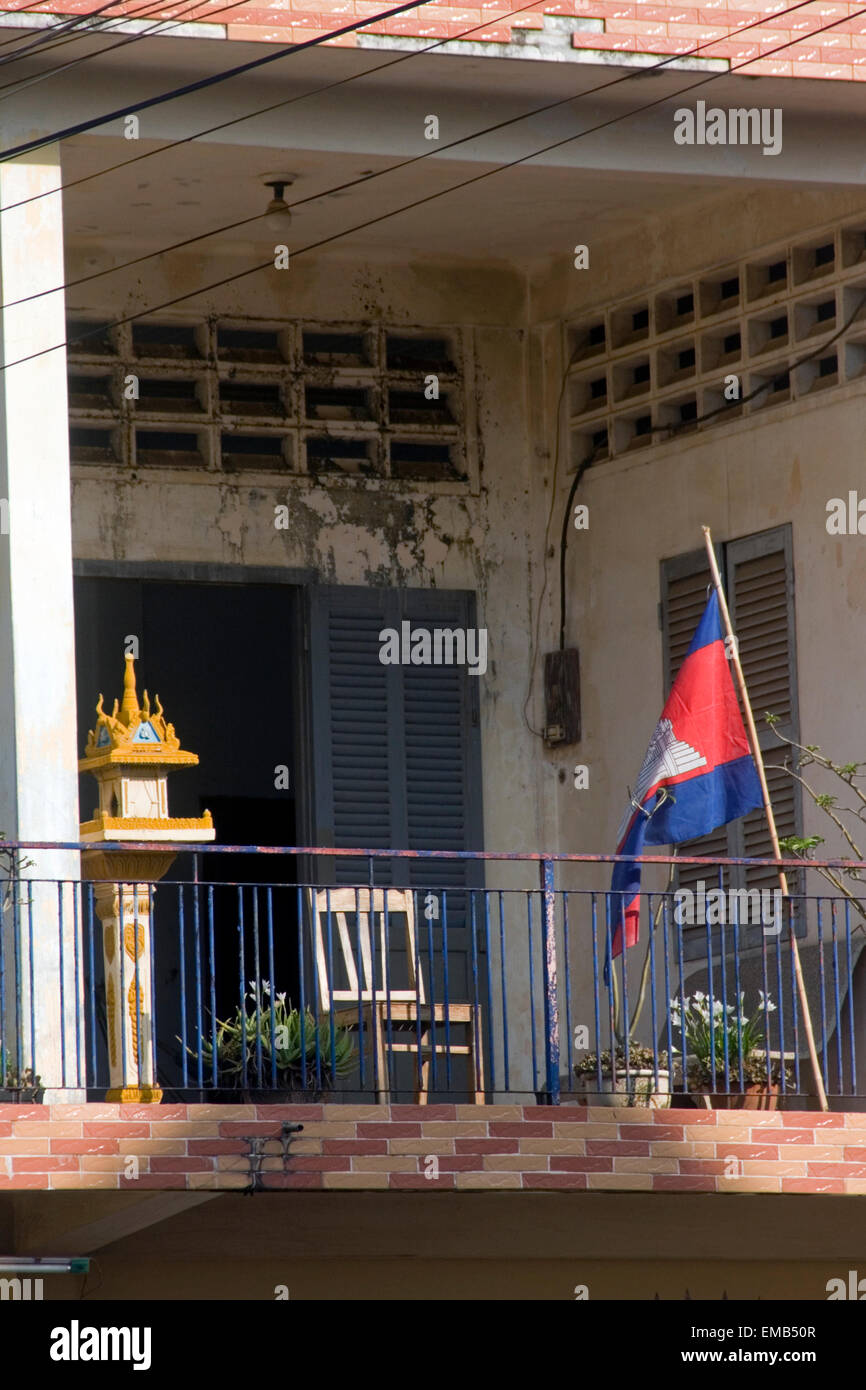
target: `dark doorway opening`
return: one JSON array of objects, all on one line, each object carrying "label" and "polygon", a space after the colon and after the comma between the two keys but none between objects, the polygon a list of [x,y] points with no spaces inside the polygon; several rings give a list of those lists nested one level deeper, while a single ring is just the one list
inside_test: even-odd
[{"label": "dark doorway opening", "polygon": [[[182,747],[199,755],[199,766],[169,774],[169,815],[198,818],[206,808],[213,813],[217,845],[293,845],[297,840],[300,732],[299,693],[304,648],[299,643],[299,589],[288,584],[208,583],[79,576],[75,583],[77,681],[80,752],[93,725],[96,699],[102,691],[107,710],[121,693],[125,651],[132,636],[138,641],[137,693],[159,694],[167,720],[173,722]],[[210,1037],[212,1013],[222,1020],[233,1015],[251,981],[273,977],[274,987],[294,1000],[299,975],[297,891],[295,856],[203,853],[197,857],[198,891],[178,886],[193,879],[196,869],[192,855],[180,854],[156,891],[154,905],[157,1066],[164,1086],[198,1086],[197,1036]],[[97,1021],[95,1057],[89,1059],[90,1085],[107,1086],[101,936],[96,922],[91,965],[86,944],[88,1007]],[[89,819],[96,801],[96,783],[86,775],[81,784],[81,818]]]},{"label": "dark doorway opening", "polygon": [[[215,1004],[218,1017],[226,1018],[236,1007],[241,989],[248,993],[253,980],[265,981],[275,992],[285,992],[288,1000],[297,1006],[300,984],[296,858],[289,855],[230,853],[202,856],[198,875],[203,883],[217,885],[212,895],[215,969]],[[243,797],[211,797],[209,806],[217,828],[217,843],[228,845],[278,846],[295,842],[294,819],[275,822],[272,799]]]}]

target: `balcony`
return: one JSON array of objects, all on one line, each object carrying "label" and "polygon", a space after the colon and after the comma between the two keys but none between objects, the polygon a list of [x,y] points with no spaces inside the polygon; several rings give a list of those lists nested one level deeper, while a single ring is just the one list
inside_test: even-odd
[{"label": "balcony", "polygon": [[[680,860],[705,874],[697,889],[642,894],[641,941],[615,963],[610,991],[603,967],[617,933],[616,906],[606,889],[564,888],[555,882],[595,864],[606,879],[603,857],[182,845],[177,874],[158,882],[116,884],[116,962],[104,905],[105,883],[35,878],[25,866],[28,854],[62,847],[9,843],[3,888],[4,930],[0,940],[0,1059],[9,1097],[46,1089],[101,1101],[118,1086],[159,1089],[167,1102],[582,1104],[645,1106],[810,1108],[816,1096],[795,972],[793,936],[800,939],[823,1085],[835,1109],[858,1108],[856,974],[861,935],[851,899],[798,892],[783,902],[769,890],[725,889],[730,872],[767,861]],[[60,1007],[60,1041],[40,1024],[40,998]],[[130,872],[132,844],[115,847],[117,873]],[[309,864],[309,880],[281,881],[283,867]],[[230,881],[222,869],[230,863],[250,876]],[[334,886],[316,884],[324,859]],[[44,940],[46,903],[56,940]],[[139,925],[138,954],[132,949],[133,918]]]},{"label": "balcony", "polygon": [[[760,896],[725,890],[724,911],[705,885],[768,861],[679,860],[704,875],[704,898],[675,890],[643,895],[641,941],[615,962],[609,991],[603,966],[615,940],[618,908],[605,889],[561,886],[581,873],[608,878],[607,857],[182,845],[174,876],[150,884],[32,877],[27,858],[74,847],[8,843],[0,962],[0,1030],[5,1088],[0,1095],[0,1154],[9,1152],[9,1185],[193,1188],[519,1188],[842,1193],[866,1191],[858,1049],[863,1047],[857,1009],[859,937],[851,899],[799,892],[755,923]],[[822,1082],[831,1113],[820,1113],[795,971],[791,924],[798,939]],[[103,848],[123,875],[146,845]],[[308,865],[308,876],[282,881],[285,864]],[[115,918],[106,909],[106,889],[115,890]]]}]

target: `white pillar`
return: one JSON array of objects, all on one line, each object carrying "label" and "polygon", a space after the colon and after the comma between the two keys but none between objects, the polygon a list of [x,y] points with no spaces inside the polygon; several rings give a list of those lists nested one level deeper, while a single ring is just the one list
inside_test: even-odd
[{"label": "white pillar", "polygon": [[[62,285],[64,278],[62,198],[59,193],[15,208],[9,206],[59,185],[61,181],[59,147],[52,144],[17,161],[0,164],[0,210],[0,253],[0,448],[0,822],[0,829],[9,840],[78,840],[77,760],[70,492],[65,348],[47,352],[17,366],[5,365],[65,342],[65,315],[63,290],[15,306],[11,302]],[[62,929],[56,884],[37,881],[81,878],[78,852],[30,852],[29,884],[19,897],[30,898],[32,918],[23,902],[19,909],[20,938],[18,971],[23,1008],[17,1022],[24,1066],[35,1065],[50,1100],[55,1087],[65,1087],[62,1098],[74,1098],[85,1081],[82,985],[74,963],[82,959],[72,888],[63,889]],[[16,988],[12,911],[4,923],[7,1041],[13,1048],[9,1061],[15,1063],[11,1015]],[[82,1029],[76,1038],[76,1002]]]}]

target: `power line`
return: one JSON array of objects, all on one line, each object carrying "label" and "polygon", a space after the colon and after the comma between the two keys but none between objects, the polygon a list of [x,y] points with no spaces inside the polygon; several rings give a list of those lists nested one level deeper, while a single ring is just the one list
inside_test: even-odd
[{"label": "power line", "polygon": [[[659,97],[655,100],[610,118],[598,125],[591,126],[585,131],[580,131],[575,135],[571,135],[550,145],[505,164],[501,164],[493,170],[489,170],[454,185],[450,188],[444,189],[425,198],[416,203],[409,203],[406,207],[398,208],[392,213],[386,213],[370,222],[361,222],[358,227],[349,228],[344,232],[338,232],[334,238],[329,238],[323,242],[316,242],[313,246],[305,247],[299,252],[292,253],[298,256],[307,250],[312,250],[327,244],[328,240],[332,240],[370,226],[387,217],[394,217],[403,211],[409,211],[413,208],[458,189],[463,188],[508,168],[512,168],[516,165],[550,152],[585,136],[591,135],[621,121],[626,120],[633,115],[641,114],[674,99],[675,95],[677,100],[686,93],[705,85],[720,76],[728,76],[727,72],[717,72],[702,78],[700,82],[695,82],[671,96]],[[591,96],[593,92],[587,92],[556,101],[520,117],[511,117],[506,121],[500,121],[496,124],[476,132],[471,135],[461,136],[460,140],[455,140],[437,150],[425,150],[424,154],[417,154],[407,160],[403,160],[398,164],[392,164],[387,168],[361,178],[351,179],[345,183],[339,183],[330,189],[325,189],[320,193],[313,193],[305,199],[297,199],[295,203],[291,203],[291,208],[300,207],[307,203],[312,203],[323,197],[328,197],[349,188],[354,188],[361,183],[370,183],[375,179],[418,163],[426,158],[430,158],[434,154],[442,154],[445,150],[454,149],[458,145],[466,145],[467,140],[480,139],[482,135],[486,135],[522,120],[527,120],[528,115],[537,115],[539,110],[547,111],[554,107],[561,106],[571,101],[580,100],[582,96]],[[250,223],[259,221],[264,214],[258,213],[253,215],[211,230],[195,236],[190,236],[170,246],[165,246],[155,252],[148,252],[143,256],[137,256],[130,260],[102,271],[96,271],[91,275],[83,275],[73,281],[67,281],[53,289],[43,289],[31,295],[26,295],[7,304],[1,304],[0,309],[10,309],[18,304],[28,303],[32,299],[41,299],[45,295],[52,295],[63,289],[71,289],[78,285],[87,284],[94,279],[99,279],[105,275],[112,275],[123,270],[128,270],[134,265],[138,265],[157,256],[164,256],[169,253],[210,237],[220,235],[224,232],[235,231],[240,227],[247,227]],[[844,21],[836,19],[831,24],[825,25],[818,29],[814,29],[809,35],[803,35],[796,39],[780,44],[774,49],[769,50],[769,56],[806,39],[812,38],[818,33],[823,33]],[[216,286],[204,286],[203,290],[194,293],[203,293]],[[752,60],[747,63],[738,64],[738,67],[747,67]],[[603,86],[614,86],[613,82],[603,84]],[[732,72],[739,71],[736,67],[728,71]],[[622,77],[615,81],[623,81]],[[241,274],[250,274],[246,271]],[[162,305],[160,309],[168,306]]]},{"label": "power line", "polygon": [[[168,143],[155,150],[149,150],[80,178],[61,183],[55,188],[44,191],[0,208],[0,214],[34,201],[62,192],[192,142],[203,137],[226,129],[257,117],[349,84],[413,58],[422,56],[454,40],[453,37],[436,41],[423,49],[405,53],[362,72],[353,74],[246,114],[201,130],[193,134]],[[529,0],[528,4],[512,10],[498,13],[497,18],[504,18],[537,8],[540,0]],[[480,29],[488,28],[491,23],[489,19],[461,32],[458,38],[465,38]],[[815,0],[801,0],[802,4],[812,4]]]},{"label": "power line", "polygon": [[[670,96],[664,96],[600,123],[595,126],[501,165],[390,211],[349,227],[290,253],[295,257],[314,251],[352,234],[429,203],[452,192],[471,186],[507,169],[512,168],[634,116],[676,99],[727,74],[713,73]],[[159,304],[112,321],[110,326],[115,327],[164,310],[273,266],[273,258]],[[105,330],[103,325],[96,329],[89,330],[63,342],[3,365],[2,371],[80,341]],[[811,32],[810,36],[799,36],[767,52],[768,57],[819,33],[825,33],[851,17],[847,15]],[[755,60],[750,60],[730,70],[734,72]]]},{"label": "power line", "polygon": [[[1,49],[17,43],[23,43],[24,47],[10,56],[10,60],[21,56],[32,48],[36,48],[66,32],[86,25],[89,20],[96,18],[121,4],[123,0],[108,0],[108,3],[86,14],[76,16],[55,25],[51,25],[34,39],[28,39],[27,34],[14,34],[0,43]],[[25,0],[24,4],[13,9],[4,8],[0,17],[0,23],[5,15],[20,13],[29,9],[33,0]]]},{"label": "power line", "polygon": [[[98,171],[64,183],[1,208],[1,213],[85,183],[146,159],[151,158],[193,141],[295,103],[351,83],[432,51],[454,40],[450,38],[440,40],[422,49],[403,54],[364,72],[357,73],[249,113],[201,130],[194,134],[168,143],[156,150],[146,151]],[[714,38],[682,54],[672,55],[644,68],[635,68],[609,81],[598,85],[577,96],[589,96],[625,81],[650,74],[684,58],[697,56],[706,48],[712,47],[722,41]],[[795,4],[782,11],[738,27],[734,32],[738,35],[771,20],[775,21],[810,4],[815,0],[799,0]],[[510,124],[576,99],[570,97],[536,108],[501,125]],[[495,18],[505,18],[537,7],[539,0],[532,0],[529,4],[517,9],[498,14]],[[464,30],[458,37],[464,38],[480,29],[487,28],[493,20],[489,19],[483,23]],[[483,129],[476,134],[475,138],[489,132]],[[442,153],[441,148],[427,153]]]},{"label": "power line", "polygon": [[[357,231],[361,231],[481,181],[630,118],[681,97],[685,94],[751,64],[755,60],[751,59],[723,73],[713,73],[670,96],[664,96],[577,133],[436,192],[321,239],[291,253],[295,257],[317,250]],[[116,327],[164,310],[274,266],[273,258],[187,292],[172,299],[111,321],[108,327]],[[78,342],[105,330],[104,324],[62,342],[2,365],[3,371]],[[778,45],[762,56],[768,57],[816,35],[825,33],[852,17],[845,16],[804,35]]]},{"label": "power line", "polygon": [[[174,28],[180,27],[184,22],[183,15],[200,7],[201,0],[188,0],[186,7],[174,15],[170,21],[157,21],[150,29],[126,37],[96,52],[82,55],[46,72],[22,79],[14,79],[0,86],[0,93],[8,90],[8,96],[13,96],[82,64],[104,56],[115,50],[146,39],[163,36]],[[162,0],[152,1],[140,11],[123,17],[117,22],[121,24],[131,19],[140,20],[147,18],[163,7]],[[233,0],[233,2],[209,13],[208,22],[220,15],[246,4],[248,0]],[[77,34],[58,41],[57,46],[80,41],[85,35]],[[19,55],[13,55],[4,61],[11,61]],[[101,35],[106,30],[100,29],[96,34]],[[0,97],[1,101],[9,97]]]},{"label": "power line", "polygon": [[[601,84],[582,93],[575,94],[541,106],[521,115],[504,120],[460,138],[443,146],[428,150],[421,154],[389,166],[372,174],[359,177],[294,202],[289,207],[293,209],[357,186],[363,183],[368,183],[387,174],[410,166],[435,155],[441,155],[448,151],[468,142],[476,140],[486,135],[510,126],[537,115],[567,104],[582,100],[600,91],[637,76],[645,75],[649,71],[653,71],[675,60],[669,57],[648,69],[635,69],[609,82]],[[173,244],[148,253],[102,271],[97,271],[90,275],[78,277],[77,279],[65,282],[60,286],[38,292],[15,301],[0,305],[0,308],[8,308],[63,290],[75,287],[110,274],[118,273],[123,270],[142,263],[157,256],[164,255],[176,250],[182,249],[198,241],[246,226],[259,220],[265,214],[259,213],[184,239]],[[560,143],[565,143],[604,128],[605,124],[610,124],[646,109],[672,99],[668,97],[663,97],[654,102],[614,118],[610,121],[573,136]],[[834,26],[830,24],[778,47],[770,52],[776,52],[783,48],[812,37],[816,34]],[[678,96],[717,77],[725,76],[739,68],[733,68],[724,73],[713,74],[676,94]],[[686,55],[677,56],[692,56],[703,48],[719,42],[719,40],[711,40]],[[535,157],[557,147],[557,144],[540,150],[529,156],[524,156],[524,159]],[[310,93],[289,100],[275,105],[281,106],[305,99]],[[113,167],[123,167],[127,164],[134,163],[139,159],[148,157],[147,153]],[[417,52],[410,54],[402,55],[396,62],[404,61],[410,57],[418,56]],[[812,3],[812,0],[801,0],[801,4],[791,7],[792,11],[801,8],[804,3]],[[27,199],[17,204],[13,204],[1,211],[7,211],[31,200]],[[250,118],[249,116],[236,118],[227,124],[234,124]],[[357,74],[353,77],[343,80],[343,82],[353,81],[368,74]],[[742,28],[752,28],[757,24],[763,24],[767,20],[762,19]],[[430,47],[436,47],[451,40],[442,40]],[[149,152],[149,154],[163,153],[163,149]],[[487,177],[493,172],[499,172],[494,169],[481,177]],[[739,67],[748,66],[749,62],[738,65]],[[511,167],[510,163],[499,167],[504,168]],[[100,175],[91,175],[86,178],[94,178]],[[392,66],[393,62],[381,66]],[[179,141],[175,144],[187,143],[185,141]],[[833,23],[839,23],[844,21],[837,20]],[[486,24],[475,27],[487,27]],[[454,185],[459,188],[464,184]],[[509,13],[518,13],[521,11],[513,11]],[[194,136],[186,139],[199,138]],[[342,84],[327,84],[329,86]],[[36,196],[46,196],[44,193]],[[428,52],[429,48],[421,51]],[[265,108],[266,111],[274,108]],[[172,145],[164,148],[172,148]],[[537,0],[532,1],[537,4]],[[773,18],[778,19],[778,15]],[[380,71],[379,67],[375,71]],[[87,180],[75,181],[82,182]]]},{"label": "power line", "polygon": [[164,7],[163,0],[148,0],[137,10],[99,20],[98,17],[116,6],[121,0],[112,1],[87,15],[79,16],[67,25],[53,26],[42,32],[25,47],[0,58],[0,66],[5,66],[18,61],[34,50],[39,50],[40,56],[72,43],[76,43],[88,37],[100,37],[113,32],[112,26],[116,26],[148,16]]},{"label": "power line", "polygon": [[[674,438],[721,415],[733,412],[762,394],[784,383],[791,373],[821,355],[847,332],[866,306],[866,291],[858,299],[853,310],[839,328],[809,351],[767,379],[743,397],[732,398],[721,405],[690,420],[666,425],[653,426],[649,432],[650,436],[665,433]],[[596,463],[596,454],[594,450],[584,458],[577,467],[565,507],[560,545],[560,650],[565,648],[565,632],[567,619],[565,561],[571,509],[579,484],[587,470]],[[563,375],[563,387],[574,360],[573,353]],[[559,434],[558,419],[562,401],[561,392],[557,408],[557,449]]]},{"label": "power line", "polygon": [[0,152],[0,162],[6,162],[50,144],[58,142],[167,102],[222,83],[234,77],[253,71],[293,53],[307,49],[373,24],[378,24],[411,10],[423,7],[430,0],[411,0],[406,3],[372,16],[357,20],[308,40],[286,46],[247,62],[149,98],[115,110],[102,116],[88,119],[48,135],[38,137],[23,144]]}]

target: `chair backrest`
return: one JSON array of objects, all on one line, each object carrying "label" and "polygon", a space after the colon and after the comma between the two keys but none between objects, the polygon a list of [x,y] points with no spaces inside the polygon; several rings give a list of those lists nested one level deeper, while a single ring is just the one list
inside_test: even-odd
[{"label": "chair backrest", "polygon": [[[322,1011],[329,1012],[331,1005],[379,1001],[398,1001],[425,1002],[423,975],[419,965],[416,971],[416,933],[414,895],[411,890],[391,888],[325,888],[307,890],[313,924],[316,965]],[[405,916],[408,988],[386,988],[393,962],[388,958],[387,945],[395,946],[393,917]],[[329,961],[336,965],[338,952],[343,961],[347,987],[336,987],[330,976]],[[359,949],[363,980],[359,979],[357,955]],[[380,929],[373,935],[376,919]]]}]

